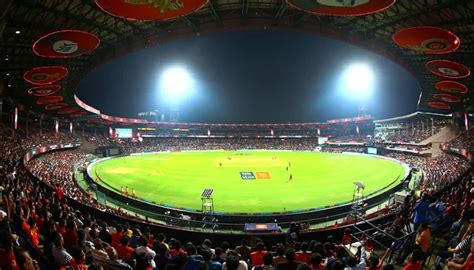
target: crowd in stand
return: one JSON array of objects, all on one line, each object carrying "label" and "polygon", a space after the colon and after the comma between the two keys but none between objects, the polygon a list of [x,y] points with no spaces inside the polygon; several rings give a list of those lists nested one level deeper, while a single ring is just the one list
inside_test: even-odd
[{"label": "crowd in stand", "polygon": [[229,139],[201,138],[148,138],[140,142],[133,142],[129,140],[122,141],[118,144],[122,149],[124,153],[144,152],[165,151],[181,151],[204,150],[228,150],[247,149],[290,150],[312,151],[318,146],[318,142],[316,138],[295,139],[281,139],[277,138],[267,139],[239,139],[241,138]]},{"label": "crowd in stand", "polygon": [[432,122],[427,118],[427,122],[423,122],[423,125],[419,122],[404,123],[400,124],[402,128],[395,130],[391,130],[384,134],[380,135],[385,141],[392,142],[415,143],[419,143],[440,131],[451,123],[451,120],[439,120]]},{"label": "crowd in stand", "polygon": [[366,152],[366,148],[365,147],[355,146],[336,146],[326,145],[322,147],[322,151],[332,153],[352,152],[355,153],[362,153]]},{"label": "crowd in stand", "polygon": [[459,157],[443,153],[436,157],[427,157],[391,152],[387,156],[404,162],[415,168],[422,170],[423,174],[424,182],[423,188],[430,190],[440,190],[451,183],[465,173],[470,167],[469,162]]},{"label": "crowd in stand", "polygon": [[[246,270],[251,268],[259,270],[331,270],[394,269],[392,264],[387,263],[387,256],[377,257],[374,252],[367,258],[365,250],[373,248],[362,244],[355,255],[348,253],[343,245],[352,242],[351,232],[347,230],[342,239],[329,238],[323,243],[304,238],[297,224],[292,224],[288,230],[286,241],[268,247],[260,239],[249,245],[245,239],[240,245],[232,246],[227,242],[213,243],[207,239],[201,243],[183,243],[162,233],[154,233],[145,225],[140,227],[132,226],[126,222],[108,224],[99,217],[72,209],[67,197],[106,211],[114,211],[102,206],[82,192],[72,178],[72,170],[75,163],[84,159],[85,153],[79,150],[55,152],[32,159],[24,169],[19,159],[28,147],[51,143],[58,144],[57,138],[66,143],[72,138],[66,135],[46,134],[39,139],[35,136],[19,141],[7,136],[11,132],[3,126],[0,130],[0,145],[2,149],[0,175],[1,202],[0,209],[0,270],[29,269],[93,269],[223,270]],[[399,257],[399,263],[407,270],[420,269],[432,249],[431,235],[447,226],[454,239],[446,250],[438,255],[437,266],[448,265],[454,269],[473,269],[474,247],[471,243],[474,230],[471,178],[467,178],[453,187],[449,186],[469,169],[469,164],[460,158],[445,154],[434,158],[426,158],[393,153],[392,157],[403,160],[423,170],[425,175],[424,192],[421,196],[412,195],[407,197],[398,217],[387,229],[407,232],[407,227],[414,227],[417,231],[415,239],[407,244]],[[229,140],[209,139],[153,139],[141,143],[123,142],[119,145],[126,152],[209,149],[257,149],[315,150],[318,142],[310,139],[290,140],[274,139],[270,140],[242,139]],[[25,169],[31,170],[35,176],[51,187],[40,185]],[[328,151],[358,151],[354,147],[332,149],[327,147]],[[97,138],[98,143],[109,143],[104,139]],[[436,194],[444,189],[444,196]],[[408,261],[403,260],[410,255]]]},{"label": "crowd in stand", "polygon": [[[37,158],[33,159],[27,163],[27,169],[35,176],[43,181],[52,187],[56,187],[58,192],[64,192],[64,194],[75,200],[79,201],[86,204],[95,204],[93,200],[86,193],[82,192],[76,183],[73,178],[74,169],[74,165],[85,159],[86,153],[80,150],[67,150],[65,151],[53,152],[46,155],[42,155]],[[99,205],[95,206],[100,209]]]},{"label": "crowd in stand", "polygon": [[471,129],[467,131],[462,131],[460,135],[454,139],[448,142],[447,145],[452,148],[461,149],[466,149],[472,151],[473,148],[474,150],[474,131]]}]

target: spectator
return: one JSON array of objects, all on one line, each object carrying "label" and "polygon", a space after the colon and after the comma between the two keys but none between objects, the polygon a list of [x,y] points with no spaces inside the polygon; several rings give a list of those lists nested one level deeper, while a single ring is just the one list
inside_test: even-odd
[{"label": "spectator", "polygon": [[72,258],[72,256],[65,250],[64,246],[64,242],[63,238],[61,234],[57,232],[56,231],[53,235],[53,242],[54,246],[52,248],[52,256],[54,257],[54,261],[57,267],[65,267],[69,265]]},{"label": "spectator", "polygon": [[104,267],[106,262],[109,258],[107,253],[105,249],[106,247],[106,243],[102,242],[102,240],[98,239],[98,238],[94,240],[94,248],[92,251],[92,258],[94,263],[99,266]]},{"label": "spectator", "polygon": [[470,270],[474,269],[474,239],[472,239],[471,242],[471,248],[470,252],[471,252],[463,263],[459,263],[455,261],[449,261],[448,263],[448,267],[450,267],[452,269],[459,269]]},{"label": "spectator", "polygon": [[419,229],[415,242],[415,244],[413,245],[408,246],[405,250],[400,262],[403,262],[410,252],[414,250],[420,250],[422,253],[422,259],[424,259],[424,257],[427,254],[431,244],[431,235],[429,226],[425,223],[423,223]]},{"label": "spectator", "polygon": [[212,249],[212,244],[211,240],[207,239],[205,239],[202,244],[201,247],[204,250],[210,250],[213,255],[215,252],[213,248]]},{"label": "spectator", "polygon": [[254,266],[253,269],[254,270],[273,270],[275,269],[273,265],[272,266],[273,260],[273,255],[272,257],[271,253],[268,252],[263,255],[263,265]]},{"label": "spectator", "polygon": [[222,270],[222,264],[219,262],[210,260],[212,259],[212,254],[210,250],[203,250],[202,252],[202,256],[204,261],[207,266],[207,269],[210,270]]},{"label": "spectator", "polygon": [[148,261],[152,268],[155,269],[156,267],[155,263],[154,258],[156,255],[155,251],[154,251],[148,247],[148,241],[146,237],[145,236],[141,236],[138,240],[138,244],[139,246],[135,249],[135,253],[136,257],[138,257],[142,259],[146,257],[141,255],[144,254],[145,254]]},{"label": "spectator", "polygon": [[286,262],[278,264],[276,268],[278,270],[297,270],[298,264],[295,260],[296,255],[294,249],[289,249],[285,252]]},{"label": "spectator", "polygon": [[285,248],[282,243],[277,245],[276,255],[278,255],[273,258],[273,266],[277,266],[278,264],[286,262],[285,253]]},{"label": "spectator", "polygon": [[172,258],[178,255],[179,254],[186,254],[186,250],[185,252],[181,247],[181,242],[178,240],[176,240],[171,243],[171,244],[169,252]]},{"label": "spectator", "polygon": [[256,251],[252,252],[251,255],[251,262],[253,266],[263,265],[263,257],[267,252],[263,243],[262,242],[258,242],[257,244]]},{"label": "spectator", "polygon": [[123,260],[127,260],[131,258],[134,251],[134,249],[129,246],[128,245],[129,240],[128,236],[125,235],[121,237],[120,244],[116,249],[118,256],[118,258]]},{"label": "spectator", "polygon": [[123,233],[123,226],[119,224],[119,225],[116,226],[116,230],[111,236],[111,245],[115,248],[117,248],[121,243],[121,239],[124,234]]},{"label": "spectator", "polygon": [[69,249],[72,257],[71,263],[70,264],[72,269],[75,270],[86,270],[88,269],[86,264],[85,263],[85,254],[81,248],[77,246],[74,246]]},{"label": "spectator", "polygon": [[240,259],[238,255],[235,251],[229,251],[226,257],[226,261],[224,262],[222,266],[222,270],[248,270],[248,266],[247,263]]},{"label": "spectator", "polygon": [[224,260],[222,255],[223,253],[222,248],[218,247],[216,247],[215,250],[215,258],[214,256],[213,261],[216,261],[222,264],[224,264],[225,260]]},{"label": "spectator", "polygon": [[9,231],[0,231],[0,269],[5,270],[18,270],[20,269],[15,255],[13,251],[13,237]]},{"label": "spectator", "polygon": [[192,244],[188,244],[186,248],[187,258],[185,269],[186,270],[197,270],[199,263],[203,262],[204,263],[202,256],[197,254],[197,250],[195,246]]},{"label": "spectator", "polygon": [[310,263],[311,265],[311,253],[309,252],[308,251],[309,246],[307,242],[303,242],[301,245],[301,250],[296,252],[296,261],[303,262],[309,265]]},{"label": "spectator", "polygon": [[22,249],[21,249],[16,252],[17,256],[16,256],[19,268],[22,270],[39,270],[39,267],[37,262],[31,258],[29,254],[26,250]]},{"label": "spectator", "polygon": [[359,247],[358,252],[358,256],[351,256],[348,258],[347,265],[344,269],[347,270],[365,270],[366,264],[366,257],[365,248],[363,244]]},{"label": "spectator", "polygon": [[102,222],[101,227],[101,231],[100,229],[99,235],[98,235],[101,240],[109,245],[111,245],[112,241],[112,237],[108,230],[107,224],[106,222]]},{"label": "spectator", "polygon": [[156,238],[160,243],[164,244],[167,250],[169,250],[170,249],[168,244],[166,242],[166,235],[162,233],[159,233]]},{"label": "spectator", "polygon": [[244,261],[249,262],[251,257],[251,250],[246,239],[242,239],[241,241],[241,245],[236,247],[235,250],[241,257]]},{"label": "spectator", "polygon": [[405,270],[420,270],[422,265],[421,262],[423,259],[423,253],[421,250],[417,249],[413,251],[410,259],[408,264],[402,269]]},{"label": "spectator", "polygon": [[313,253],[311,256],[311,269],[314,270],[323,270],[325,267],[323,263],[322,265],[322,258],[320,254],[318,253]]},{"label": "spectator", "polygon": [[77,233],[76,226],[73,220],[68,220],[67,222],[66,229],[63,235],[64,239],[64,245],[66,249],[68,249],[73,246],[76,246],[78,243],[78,237]]},{"label": "spectator", "polygon": [[105,265],[105,269],[110,270],[132,270],[131,266],[120,259],[119,260],[116,250],[112,247],[110,246],[106,249],[109,259],[106,260]]},{"label": "spectator", "polygon": [[138,228],[133,228],[132,230],[133,234],[129,241],[129,246],[135,249],[136,248],[139,246],[139,240],[142,235],[140,229]]},{"label": "spectator", "polygon": [[157,270],[164,270],[167,264],[171,263],[171,259],[169,255],[167,247],[161,242],[159,240],[155,240],[154,244],[153,249],[156,253],[156,255],[154,258],[155,263],[156,267]]},{"label": "spectator", "polygon": [[414,214],[413,222],[415,225],[415,229],[421,224],[429,222],[428,217],[428,211],[429,207],[428,194],[424,193],[421,200],[416,204],[413,210]]}]

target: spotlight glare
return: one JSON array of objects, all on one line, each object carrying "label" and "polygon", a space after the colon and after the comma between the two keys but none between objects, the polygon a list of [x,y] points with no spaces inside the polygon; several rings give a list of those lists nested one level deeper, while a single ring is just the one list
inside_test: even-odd
[{"label": "spotlight glare", "polygon": [[162,75],[160,80],[161,88],[164,92],[167,98],[175,101],[180,98],[184,96],[191,87],[191,78],[187,70],[181,67],[172,67],[165,70]]},{"label": "spotlight glare", "polygon": [[365,98],[371,95],[374,85],[374,77],[373,73],[371,69],[368,65],[362,64],[353,64],[347,68],[344,74],[344,87],[348,94],[355,96],[357,98]]}]

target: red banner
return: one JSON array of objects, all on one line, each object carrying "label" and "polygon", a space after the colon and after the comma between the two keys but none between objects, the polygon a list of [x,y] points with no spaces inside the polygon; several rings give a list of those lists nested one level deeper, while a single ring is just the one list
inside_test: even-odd
[{"label": "red banner", "polygon": [[187,15],[196,11],[204,6],[208,3],[208,0],[146,0],[131,1],[129,0],[95,0],[97,6],[111,15],[131,20],[139,20],[143,21],[150,20],[164,20]]},{"label": "red banner", "polygon": [[393,35],[392,38],[400,47],[409,49],[428,54],[445,54],[450,53],[458,49],[460,45],[460,39],[456,35],[449,31],[441,28],[426,26],[422,26],[420,27],[414,27],[402,29]]},{"label": "red banner", "polygon": [[94,34],[82,31],[74,30],[60,30],[62,31],[53,32],[46,35],[37,40],[33,45],[33,52],[39,56],[50,58],[71,58],[80,56],[89,53],[94,50],[99,46],[100,42],[98,38]]}]

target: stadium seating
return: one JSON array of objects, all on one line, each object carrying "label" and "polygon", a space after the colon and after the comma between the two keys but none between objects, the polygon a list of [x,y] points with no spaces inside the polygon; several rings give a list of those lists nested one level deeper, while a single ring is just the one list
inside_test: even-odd
[{"label": "stadium seating", "polygon": [[[136,227],[129,225],[148,222],[130,213],[100,204],[81,189],[73,177],[73,166],[85,158],[87,153],[80,149],[52,152],[31,160],[23,167],[20,160],[25,151],[32,147],[76,141],[87,141],[97,146],[111,144],[109,140],[101,136],[69,136],[65,134],[44,133],[40,136],[10,138],[11,130],[2,125],[0,146],[4,149],[1,159],[0,186],[2,190],[0,248],[0,269],[30,269],[27,265],[38,265],[45,269],[65,268],[82,270],[86,266],[110,269],[146,269],[151,266],[157,269],[219,269],[223,263],[229,265],[236,263],[266,269],[272,264],[279,269],[285,269],[286,264],[308,265],[314,269],[339,269],[338,265],[350,264],[359,262],[340,245],[344,242],[331,237],[323,243],[308,239],[299,224],[288,228],[288,238],[283,242],[273,246],[267,246],[255,238],[249,247],[245,240],[242,245],[237,245],[231,236],[228,240],[235,244],[235,249],[227,242],[213,243],[208,239],[202,243],[194,241],[182,244],[170,234],[166,236],[155,231],[151,232],[146,225]],[[448,233],[457,235],[459,243],[467,243],[470,238],[468,221],[472,218],[471,189],[471,178],[469,174],[469,163],[462,158],[449,154],[444,154],[432,158],[393,152],[387,155],[402,160],[422,170],[426,176],[422,188],[430,206],[420,211],[422,199],[415,194],[406,197],[405,202],[397,211],[398,217],[383,228],[400,238],[401,244],[395,244],[389,252],[392,264],[408,250],[414,250],[410,263],[428,263],[426,256],[434,252],[435,240],[431,241],[429,251],[423,253],[414,241],[419,238],[411,223],[411,213],[426,216],[425,223],[430,223],[432,237],[442,238]],[[200,139],[150,139],[142,143],[123,142],[119,145],[125,153],[144,151],[205,149],[234,149],[244,146],[252,148],[311,150],[318,145],[313,139],[288,140],[284,141],[259,139],[224,139],[208,140],[204,145]],[[389,256],[376,257],[377,246],[368,237],[347,231],[345,243],[365,241],[365,247],[372,251],[366,266],[373,270],[375,265],[388,263]],[[102,212],[118,217],[108,224],[98,213],[80,212],[76,202],[98,209]],[[454,147],[467,148],[472,142],[471,131],[448,143]],[[438,249],[434,255],[437,265],[447,264],[445,252]],[[324,151],[360,151],[360,147],[325,147]],[[463,245],[460,253],[452,248],[463,259],[471,256]]]}]

